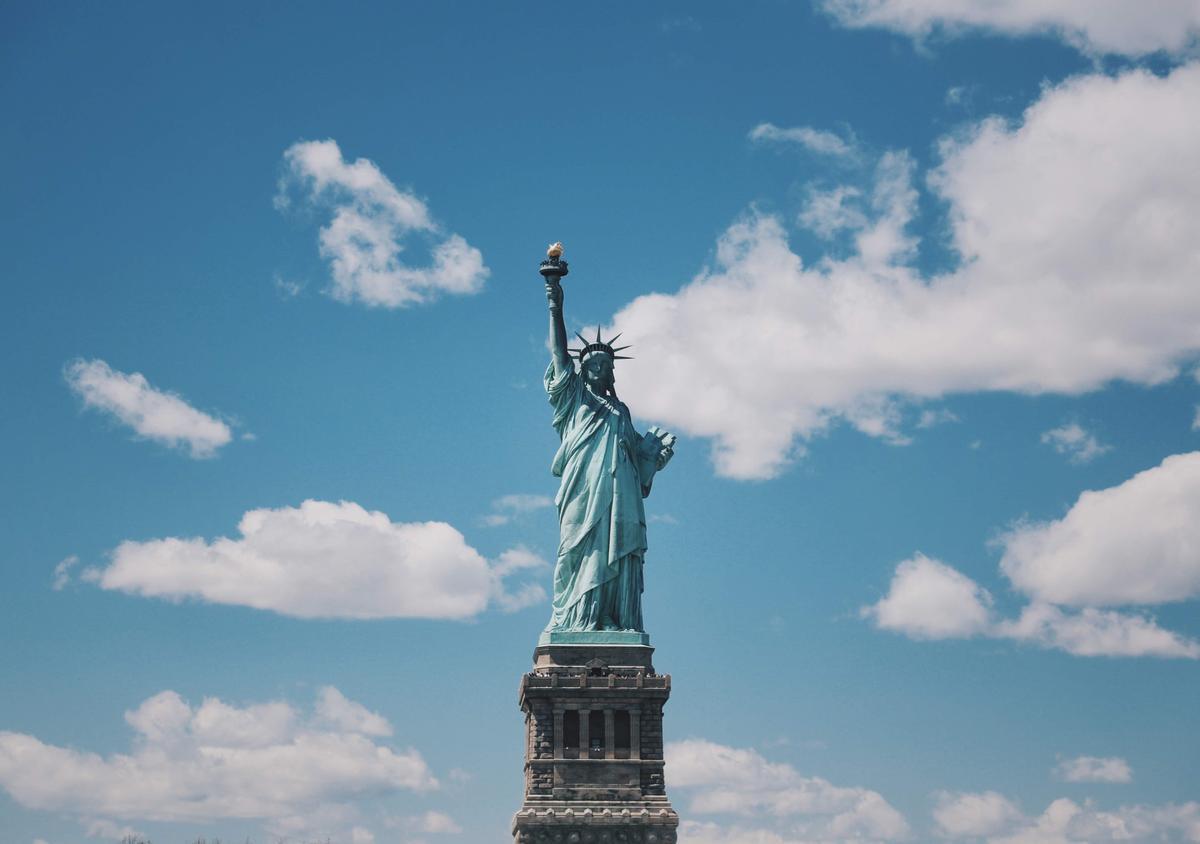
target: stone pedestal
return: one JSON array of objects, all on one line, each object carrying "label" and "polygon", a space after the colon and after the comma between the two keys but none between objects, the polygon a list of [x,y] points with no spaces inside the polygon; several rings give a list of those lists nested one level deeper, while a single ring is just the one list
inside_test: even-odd
[{"label": "stone pedestal", "polygon": [[665,795],[662,712],[670,692],[670,676],[656,674],[650,659],[654,649],[646,645],[575,642],[539,645],[535,651],[533,670],[521,679],[519,701],[526,723],[525,797],[521,808],[514,817],[512,827],[515,844],[676,844],[678,817]]}]

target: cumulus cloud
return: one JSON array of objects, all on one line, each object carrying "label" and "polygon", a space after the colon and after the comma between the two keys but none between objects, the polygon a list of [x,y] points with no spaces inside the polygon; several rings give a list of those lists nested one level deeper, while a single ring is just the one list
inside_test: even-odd
[{"label": "cumulus cloud", "polygon": [[1083,493],[1062,519],[1019,525],[1001,537],[1004,553],[999,566],[1019,590],[1041,601],[1074,606],[1094,605],[1151,604],[1180,601],[1200,596],[1200,451],[1168,456],[1159,466],[1143,471],[1115,487]]},{"label": "cumulus cloud", "polygon": [[1071,422],[1045,432],[1040,437],[1042,443],[1052,446],[1057,453],[1064,455],[1073,463],[1084,464],[1111,450],[1111,446],[1101,443],[1094,434],[1085,429],[1077,423]]},{"label": "cumulus cloud", "polygon": [[1163,658],[1200,658],[1200,643],[1160,627],[1154,618],[1146,615],[1085,607],[1076,612],[1068,612],[1050,604],[1034,603],[1024,608],[1016,620],[999,622],[993,630],[994,635],[1011,638],[1065,651],[1078,656],[1099,656],[1128,657],[1151,656]]},{"label": "cumulus cloud", "polygon": [[318,719],[323,723],[336,729],[359,733],[370,736],[391,736],[393,732],[391,724],[382,716],[347,698],[336,688],[328,686],[320,690],[315,711]]},{"label": "cumulus cloud", "polygon": [[691,814],[731,814],[755,818],[770,817],[776,819],[776,828],[721,827],[705,824],[686,827],[681,837],[690,842],[714,840],[781,844],[794,841],[889,841],[906,839],[910,833],[906,819],[877,792],[859,787],[840,787],[818,777],[804,777],[788,764],[769,762],[756,751],[729,747],[700,739],[691,739],[666,745],[667,772],[672,788],[689,796]]},{"label": "cumulus cloud", "polygon": [[1056,767],[1055,772],[1058,777],[1069,782],[1114,783],[1132,783],[1132,771],[1127,761],[1119,757],[1102,757],[1080,756],[1062,760]]},{"label": "cumulus cloud", "polygon": [[1093,844],[1105,841],[1200,841],[1200,803],[1123,806],[1115,810],[1100,810],[1091,801],[1080,804],[1064,797],[1052,802],[1041,815],[1035,818],[1023,818],[1015,822],[1010,829],[987,838],[989,844]]},{"label": "cumulus cloud", "polygon": [[186,448],[192,458],[209,458],[233,438],[228,424],[191,406],[180,396],[154,388],[141,373],[125,373],[112,369],[106,361],[77,359],[66,366],[64,376],[71,389],[82,398],[85,406],[102,411],[131,428],[141,437],[159,442],[173,448]]},{"label": "cumulus cloud", "polygon": [[863,610],[864,616],[872,618],[877,626],[884,629],[902,632],[914,638],[933,639],[967,637],[987,631],[992,626],[991,611],[992,599],[989,593],[969,578],[941,562],[918,554],[897,566],[887,595],[877,603]]},{"label": "cumulus cloud", "polygon": [[844,139],[835,133],[804,126],[787,128],[778,127],[771,123],[761,123],[753,128],[748,135],[751,141],[795,143],[815,153],[837,157],[849,157],[855,154],[853,143]]},{"label": "cumulus cloud", "polygon": [[854,27],[876,27],[889,29],[921,40],[935,32],[951,36],[964,31],[986,31],[1012,36],[1051,34],[1087,53],[1138,56],[1159,51],[1179,54],[1194,46],[1200,33],[1200,7],[1192,0],[1163,0],[1150,4],[1129,3],[1124,0],[926,0],[823,0],[823,8],[844,25]]},{"label": "cumulus cloud", "polygon": [[810,437],[842,419],[870,434],[903,443],[896,404],[980,391],[1081,394],[1118,379],[1150,385],[1170,380],[1200,346],[1200,140],[1200,63],[1183,66],[1162,77],[1143,71],[1078,77],[1047,88],[1017,122],[988,118],[940,142],[940,162],[927,179],[932,190],[948,207],[953,246],[964,259],[956,269],[929,278],[909,265],[916,243],[906,228],[916,207],[913,159],[899,151],[881,158],[849,256],[806,265],[790,247],[782,221],[754,211],[728,228],[718,241],[714,262],[678,291],[640,296],[614,316],[612,328],[637,339],[639,363],[622,375],[622,392],[643,416],[688,434],[712,439],[717,472],[735,478],[767,478],[779,472]]},{"label": "cumulus cloud", "polygon": [[196,707],[173,691],[162,691],[125,714],[126,721],[136,733],[131,751],[106,756],[48,744],[31,735],[0,731],[0,787],[25,808],[65,813],[82,820],[100,818],[107,824],[132,820],[198,822],[226,819],[253,819],[308,835],[329,835],[329,826],[318,823],[306,825],[302,818],[346,819],[354,816],[354,798],[407,791],[426,792],[439,786],[419,752],[377,744],[378,722],[330,724],[322,711],[331,689],[326,689],[311,716],[282,701],[240,707],[209,697]]},{"label": "cumulus cloud", "polygon": [[505,587],[505,577],[543,563],[526,549],[511,549],[492,565],[452,526],[443,522],[398,523],[380,511],[368,511],[356,503],[307,500],[298,507],[248,510],[238,525],[239,538],[172,538],[123,542],[113,551],[108,567],[84,573],[105,589],[173,600],[193,598],[215,603],[247,606],[302,618],[416,618],[471,619],[494,602],[511,611],[546,599],[540,584],[525,583],[514,594]]},{"label": "cumulus cloud", "polygon": [[940,792],[936,794],[936,805],[933,811],[936,832],[939,836],[956,839],[986,837],[1005,831],[1024,819],[1022,812],[1012,801],[997,792],[988,791],[980,793],[960,793]]},{"label": "cumulus cloud", "polygon": [[997,619],[990,615],[991,598],[984,589],[946,564],[919,555],[898,565],[887,596],[861,611],[879,627],[920,639],[962,637],[979,634],[1028,642],[1082,656],[1143,656],[1200,658],[1200,643],[1162,628],[1148,615],[1104,608],[1109,606],[1150,605],[1190,599],[1200,595],[1200,452],[1172,456],[1113,488],[1084,492],[1063,518],[1047,522],[1019,524],[998,539],[1004,549],[999,569],[1030,601],[1015,619]]},{"label": "cumulus cloud", "polygon": [[[397,308],[431,301],[442,293],[465,294],[479,292],[489,274],[480,252],[457,233],[446,233],[433,220],[425,203],[413,193],[398,189],[373,161],[362,158],[347,162],[335,140],[296,142],[284,152],[285,172],[275,204],[282,209],[290,206],[293,190],[299,190],[303,202],[330,211],[333,217],[319,232],[320,254],[330,262],[332,277],[331,296],[343,302],[359,301],[370,306]],[[428,266],[414,267],[402,260],[407,242],[420,239],[429,244],[432,257]]]}]

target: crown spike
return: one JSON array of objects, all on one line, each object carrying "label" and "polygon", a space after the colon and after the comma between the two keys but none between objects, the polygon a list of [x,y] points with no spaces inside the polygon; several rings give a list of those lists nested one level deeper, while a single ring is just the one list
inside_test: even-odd
[{"label": "crown spike", "polygon": [[602,342],[601,335],[600,331],[601,331],[599,324],[597,327],[596,336],[595,342],[599,344]]}]

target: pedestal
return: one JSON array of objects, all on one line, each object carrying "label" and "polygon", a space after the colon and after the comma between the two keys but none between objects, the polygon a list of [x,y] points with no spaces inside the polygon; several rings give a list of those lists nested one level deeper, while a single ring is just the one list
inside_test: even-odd
[{"label": "pedestal", "polygon": [[656,674],[651,661],[653,649],[646,644],[550,641],[536,647],[533,670],[521,679],[519,702],[526,724],[525,797],[511,824],[515,844],[675,844],[679,820],[665,793],[662,716],[670,691],[670,676]]}]

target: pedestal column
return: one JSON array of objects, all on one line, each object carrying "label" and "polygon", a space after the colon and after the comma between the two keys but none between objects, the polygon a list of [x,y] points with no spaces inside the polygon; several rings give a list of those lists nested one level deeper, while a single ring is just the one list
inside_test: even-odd
[{"label": "pedestal column", "polygon": [[[654,673],[649,645],[550,641],[537,646],[532,671],[523,676],[518,700],[526,721],[525,797],[511,824],[515,844],[676,844],[679,818],[666,796],[663,757],[662,710],[670,694],[670,676]],[[604,731],[598,752],[591,751],[591,722]],[[618,724],[622,743],[628,738],[628,748],[618,746]]]}]

